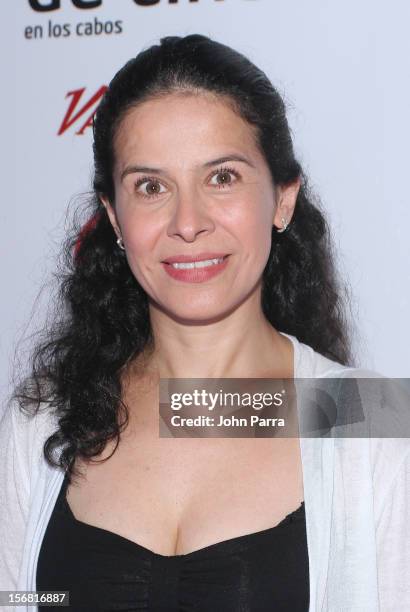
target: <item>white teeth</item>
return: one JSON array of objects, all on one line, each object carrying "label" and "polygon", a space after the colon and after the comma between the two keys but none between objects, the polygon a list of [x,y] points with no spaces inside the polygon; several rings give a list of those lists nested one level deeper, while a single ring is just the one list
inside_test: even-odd
[{"label": "white teeth", "polygon": [[173,268],[180,269],[187,269],[200,268],[220,263],[224,260],[223,256],[222,258],[206,260],[202,261],[185,263],[173,263],[171,264]]}]

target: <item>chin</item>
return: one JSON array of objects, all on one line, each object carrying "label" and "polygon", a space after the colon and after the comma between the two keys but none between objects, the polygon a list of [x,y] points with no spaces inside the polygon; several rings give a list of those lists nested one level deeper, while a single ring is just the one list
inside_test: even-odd
[{"label": "chin", "polygon": [[218,312],[208,314],[204,313],[195,317],[192,313],[183,314],[179,315],[175,313],[174,314],[170,313],[170,316],[175,320],[186,326],[193,325],[206,325],[215,323],[222,320],[228,316],[226,312],[221,313],[220,309]]},{"label": "chin", "polygon": [[214,303],[216,304],[201,303],[199,299],[197,303],[190,302],[182,305],[179,303],[174,308],[172,304],[155,305],[171,318],[185,325],[194,325],[212,323],[225,318],[232,310],[232,308],[221,308],[221,301]]}]

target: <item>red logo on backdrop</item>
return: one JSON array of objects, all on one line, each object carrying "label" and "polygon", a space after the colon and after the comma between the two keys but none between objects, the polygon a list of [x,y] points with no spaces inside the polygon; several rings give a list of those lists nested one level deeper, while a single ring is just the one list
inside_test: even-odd
[{"label": "red logo on backdrop", "polygon": [[[75,133],[77,135],[83,135],[85,130],[92,125],[94,115],[97,109],[98,103],[107,89],[107,86],[101,86],[88,100],[84,100],[84,93],[86,88],[71,91],[67,93],[66,98],[71,98],[68,108],[60,126],[57,135],[61,135],[74,125],[79,128]],[[90,109],[92,109],[91,113],[89,114]]]}]

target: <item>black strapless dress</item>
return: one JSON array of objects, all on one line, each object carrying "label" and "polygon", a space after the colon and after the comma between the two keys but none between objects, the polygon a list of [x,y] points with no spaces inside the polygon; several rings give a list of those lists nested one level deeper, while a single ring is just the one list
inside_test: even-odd
[{"label": "black strapless dress", "polygon": [[288,515],[276,526],[257,532],[232,538],[183,555],[169,556],[158,554],[124,537],[104,529],[86,524],[76,519],[66,501],[67,477],[65,477],[43,539],[38,559],[36,579],[38,591],[69,591],[69,607],[38,606],[39,611],[64,610],[91,612],[99,610],[110,612],[116,611],[185,612],[307,612],[309,608],[309,573],[304,504]]}]

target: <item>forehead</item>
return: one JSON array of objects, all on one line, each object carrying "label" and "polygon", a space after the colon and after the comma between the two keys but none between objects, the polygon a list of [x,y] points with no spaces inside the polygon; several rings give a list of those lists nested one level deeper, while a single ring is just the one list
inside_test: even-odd
[{"label": "forehead", "polygon": [[126,113],[117,130],[114,141],[116,165],[120,167],[134,159],[144,161],[147,157],[162,160],[194,165],[196,160],[200,160],[213,155],[217,156],[221,151],[232,150],[258,154],[256,129],[247,122],[235,111],[231,102],[227,99],[209,92],[193,93],[178,92],[145,101]]}]

